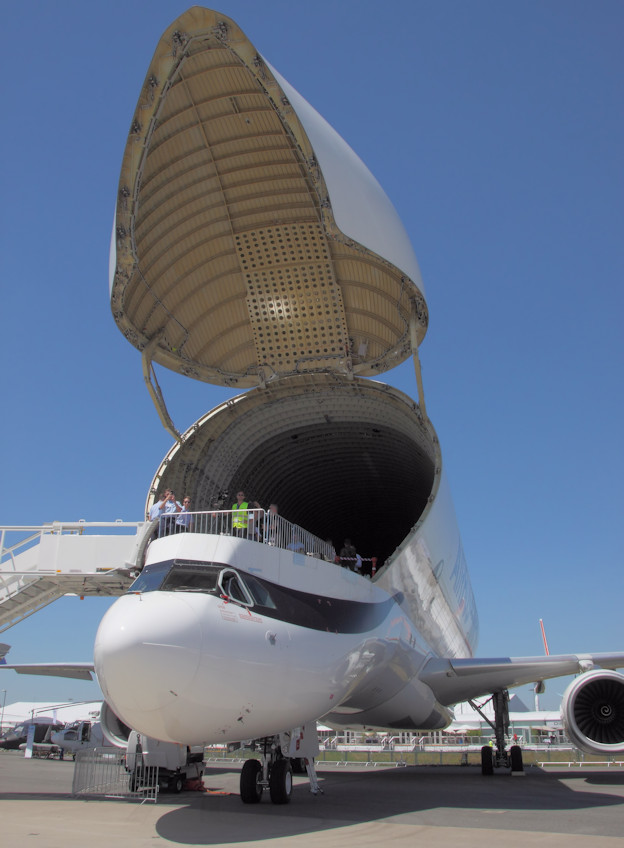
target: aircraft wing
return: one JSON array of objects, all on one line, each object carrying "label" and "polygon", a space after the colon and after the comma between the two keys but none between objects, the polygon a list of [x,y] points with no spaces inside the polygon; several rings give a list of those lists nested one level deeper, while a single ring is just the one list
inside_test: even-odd
[{"label": "aircraft wing", "polygon": [[432,690],[440,704],[448,706],[504,689],[557,677],[571,675],[597,668],[615,669],[624,667],[624,653],[554,655],[520,658],[481,658],[459,659],[432,658],[425,665],[419,676]]},{"label": "aircraft wing", "polygon": [[[615,669],[624,667],[624,653],[554,655],[523,658],[480,658],[458,659],[430,658],[418,677],[432,689],[440,704],[450,705],[489,694],[495,691],[558,677],[572,675],[596,668]],[[94,663],[67,663],[56,663],[3,665],[2,669],[11,669],[21,674],[46,675],[88,680],[94,680]]]},{"label": "aircraft wing", "polygon": [[55,676],[86,680],[93,680],[94,667],[93,663],[69,662],[71,663],[14,664],[8,664],[2,665],[2,669],[13,670],[20,674],[26,674]]}]

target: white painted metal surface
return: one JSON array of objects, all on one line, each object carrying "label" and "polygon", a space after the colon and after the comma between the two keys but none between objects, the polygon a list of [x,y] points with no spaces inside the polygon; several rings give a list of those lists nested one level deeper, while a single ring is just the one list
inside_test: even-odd
[{"label": "white painted metal surface", "polygon": [[394,206],[377,180],[360,158],[333,128],[284,78],[280,73],[267,62],[268,66],[286,94],[307,134],[317,157],[327,186],[336,223],[343,233],[364,245],[401,269],[413,282],[424,296],[425,290],[414,249]]},{"label": "white painted metal surface", "polygon": [[54,522],[39,526],[0,527],[0,633],[65,594],[90,595],[121,595],[132,581],[129,571],[135,566],[147,526],[144,522]]}]

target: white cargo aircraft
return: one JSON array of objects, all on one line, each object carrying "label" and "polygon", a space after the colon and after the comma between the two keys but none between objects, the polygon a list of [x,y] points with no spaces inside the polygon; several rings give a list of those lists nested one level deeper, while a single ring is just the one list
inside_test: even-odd
[{"label": "white cargo aircraft", "polygon": [[[242,800],[256,803],[267,785],[275,802],[289,800],[291,757],[307,758],[313,789],[314,721],[337,727],[405,730],[445,728],[455,703],[493,694],[497,748],[482,751],[483,773],[503,765],[522,771],[520,748],[506,749],[507,688],[577,672],[561,707],[568,736],[580,749],[606,756],[624,752],[624,698],[623,653],[511,658],[474,658],[479,623],[437,437],[426,410],[417,350],[429,322],[422,280],[409,239],[387,196],[354,152],[258,52],[232,19],[196,6],[175,21],[160,40],[142,88],[123,159],[111,252],[111,304],[120,331],[142,352],[144,376],[163,422],[177,440],[154,476],[146,507],[151,510],[166,487],[191,498],[189,523],[176,527],[180,513],[147,525],[133,584],[105,615],[96,638],[94,664],[64,669],[77,675],[94,668],[106,699],[101,718],[106,737],[123,745],[129,727],[161,740],[191,745],[261,739],[262,760],[249,760],[240,777]],[[201,381],[250,389],[203,416],[183,436],[176,432],[156,382],[153,361]],[[373,379],[411,355],[414,360],[419,402]],[[333,561],[345,535],[380,562],[375,574],[367,556],[361,573]],[[246,493],[242,514],[229,509],[239,491]],[[258,507],[278,500],[279,516]]]}]

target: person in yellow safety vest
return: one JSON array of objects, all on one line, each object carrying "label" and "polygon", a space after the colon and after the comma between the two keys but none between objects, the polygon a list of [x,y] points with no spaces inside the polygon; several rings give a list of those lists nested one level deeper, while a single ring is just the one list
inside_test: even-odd
[{"label": "person in yellow safety vest", "polygon": [[243,491],[237,492],[237,502],[232,505],[232,519],[233,535],[241,537],[248,537],[248,514],[249,504],[245,499],[245,495]]}]

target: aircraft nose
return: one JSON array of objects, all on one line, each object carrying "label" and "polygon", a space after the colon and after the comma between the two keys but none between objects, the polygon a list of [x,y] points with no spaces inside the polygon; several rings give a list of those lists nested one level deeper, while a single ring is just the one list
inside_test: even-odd
[{"label": "aircraft nose", "polygon": [[97,633],[94,652],[95,667],[100,685],[107,699],[123,718],[128,718],[137,711],[149,711],[161,708],[189,688],[198,668],[201,645],[201,628],[193,609],[182,597],[167,597],[166,602],[158,592],[141,595],[127,595],[119,599],[104,616]]}]

